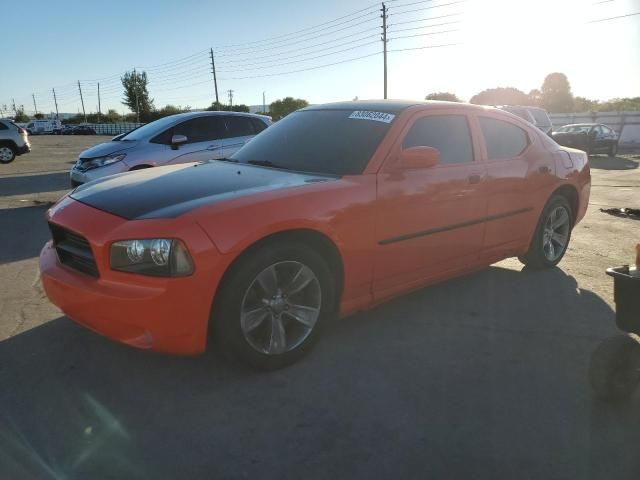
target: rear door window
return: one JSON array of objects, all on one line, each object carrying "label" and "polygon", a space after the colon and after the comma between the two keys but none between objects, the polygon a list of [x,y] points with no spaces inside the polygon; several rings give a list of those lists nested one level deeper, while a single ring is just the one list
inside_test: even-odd
[{"label": "rear door window", "polygon": [[478,117],[485,141],[488,160],[508,159],[519,156],[527,148],[529,141],[526,131],[516,125],[503,121],[487,117]]},{"label": "rear door window", "polygon": [[253,125],[256,134],[259,133],[267,128],[267,125],[261,120],[257,118],[250,118],[251,122]]},{"label": "rear door window", "polygon": [[0,130],[8,130],[8,127],[5,123],[0,121]]},{"label": "rear door window", "polygon": [[226,128],[224,120],[221,116],[202,116],[185,121],[167,130],[156,137],[151,141],[154,143],[160,143],[169,144],[173,135],[186,135],[188,144],[211,141],[221,139],[226,136]]},{"label": "rear door window", "polygon": [[249,117],[237,116],[227,116],[226,119],[227,125],[229,132],[229,137],[238,137],[254,135],[257,133],[253,123]]},{"label": "rear door window", "polygon": [[434,115],[417,119],[405,137],[402,145],[403,149],[419,146],[426,146],[436,148],[440,153],[440,164],[445,165],[450,164],[467,163],[473,161],[473,152],[470,132],[467,120],[465,115]]}]

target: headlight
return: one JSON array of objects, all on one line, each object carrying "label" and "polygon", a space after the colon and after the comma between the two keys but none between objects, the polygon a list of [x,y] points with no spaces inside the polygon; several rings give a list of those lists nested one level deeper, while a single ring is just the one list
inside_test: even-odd
[{"label": "headlight", "polygon": [[80,164],[80,169],[87,170],[104,166],[112,164],[122,160],[126,157],[126,153],[121,153],[119,154],[114,154],[102,157],[95,158],[84,162]]},{"label": "headlight", "polygon": [[157,238],[159,239],[140,239],[119,241],[112,244],[110,252],[110,266],[114,270],[153,276],[175,277],[192,275],[193,271],[193,265],[190,255],[181,240]]}]

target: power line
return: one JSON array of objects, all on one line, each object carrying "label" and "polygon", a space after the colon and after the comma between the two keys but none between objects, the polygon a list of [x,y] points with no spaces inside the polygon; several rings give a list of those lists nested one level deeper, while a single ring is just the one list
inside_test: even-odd
[{"label": "power line", "polygon": [[[356,26],[357,26],[374,21],[377,18],[373,17],[358,23],[352,25],[335,30],[331,32],[327,32],[311,37],[301,40],[296,40],[295,44],[296,43],[302,43],[319,38],[334,34],[341,31],[347,30]],[[251,54],[259,52],[275,50],[279,48],[283,48],[288,45],[283,45],[281,46],[267,46],[266,48],[254,49],[248,52],[234,52],[224,53],[216,56],[229,56],[244,55]]]},{"label": "power line", "polygon": [[427,10],[431,10],[437,8],[446,7],[463,3],[466,3],[467,0],[459,0],[457,1],[451,2],[443,4],[436,5],[429,7],[414,9],[403,11],[398,12],[394,11],[388,15],[393,16],[416,12],[422,12]]},{"label": "power line", "polygon": [[[379,41],[377,40],[378,39],[354,46],[333,52],[306,58],[303,60],[298,60],[286,62],[279,63],[267,66],[261,68],[272,68],[280,66],[299,63],[308,61],[324,57],[341,53],[347,51],[349,51],[370,45],[375,44]],[[255,70],[255,68],[239,68],[241,69],[220,70],[221,73],[227,73],[234,72]]]},{"label": "power line", "polygon": [[400,22],[396,22],[389,24],[389,27],[400,25],[410,24],[415,23],[429,21],[439,19],[448,18],[461,15],[463,14],[460,11],[459,13],[455,13],[437,16],[419,19],[409,20]]},{"label": "power line", "polygon": [[459,29],[451,29],[453,30],[449,30],[437,32],[432,32],[419,34],[407,35],[397,37],[393,37],[389,40],[397,40],[409,38],[419,37],[426,36],[430,36],[442,34],[451,33],[459,31]]},{"label": "power line", "polygon": [[[239,44],[219,45],[218,48],[223,49],[228,48],[232,48],[261,43],[268,42],[271,40],[287,37],[303,32],[316,29],[334,22],[356,15],[365,11],[377,8],[378,4],[376,3],[362,9],[326,22],[285,34],[266,38],[261,40],[252,41]],[[357,18],[364,18],[361,16]],[[349,21],[355,20],[354,18]]]},{"label": "power line", "polygon": [[623,15],[606,18],[595,20],[590,21],[586,22],[587,24],[603,22],[623,18],[629,17],[637,15],[640,15],[640,12],[635,12],[637,13],[632,13]]},{"label": "power line", "polygon": [[395,49],[390,50],[388,51],[394,53],[397,52],[411,51],[420,50],[437,48],[441,48],[453,46],[458,46],[462,44],[463,43],[454,43],[450,44],[432,45],[417,47],[411,47],[409,48]]},{"label": "power line", "polygon": [[453,21],[451,22],[445,22],[438,24],[431,25],[425,26],[412,27],[401,29],[390,29],[389,31],[392,33],[400,32],[417,30],[432,27],[451,25],[462,23],[459,21]]}]

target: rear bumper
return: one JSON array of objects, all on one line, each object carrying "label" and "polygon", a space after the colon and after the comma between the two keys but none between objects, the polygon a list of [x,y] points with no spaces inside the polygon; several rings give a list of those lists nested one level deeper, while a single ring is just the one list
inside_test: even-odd
[{"label": "rear bumper", "polygon": [[28,143],[23,146],[18,148],[17,155],[22,155],[30,152],[31,150],[30,146]]},{"label": "rear bumper", "polygon": [[[112,239],[142,236],[149,238],[159,234],[153,231],[126,232],[131,224],[138,224],[142,222],[129,222],[71,200],[69,205],[51,219],[54,223],[79,233],[89,240],[100,275],[99,279],[89,276],[60,263],[52,241],[46,243],[40,254],[40,271],[43,287],[50,301],[76,322],[113,340],[138,348],[174,354],[189,355],[202,353],[206,347],[209,318],[213,296],[222,273],[219,265],[220,255],[197,224],[184,229],[166,225],[189,247],[196,269],[192,276],[179,278],[159,278],[111,271],[108,266],[108,252]],[[86,224],[87,215],[91,216],[91,224]],[[109,241],[105,241],[104,234],[109,235]]]}]

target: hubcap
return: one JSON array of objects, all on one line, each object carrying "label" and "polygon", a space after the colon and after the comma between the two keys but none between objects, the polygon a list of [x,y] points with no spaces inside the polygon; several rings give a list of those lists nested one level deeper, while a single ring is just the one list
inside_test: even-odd
[{"label": "hubcap", "polygon": [[570,217],[566,207],[558,206],[550,213],[545,222],[543,237],[543,249],[545,257],[550,261],[554,261],[561,257],[566,248],[569,236],[570,228]]},{"label": "hubcap", "polygon": [[9,161],[12,157],[13,152],[10,148],[6,147],[0,147],[0,161]]},{"label": "hubcap", "polygon": [[305,265],[296,261],[284,261],[271,265],[258,274],[244,294],[241,309],[241,329],[246,340],[255,350],[268,355],[275,355],[285,353],[297,347],[311,334],[319,317],[321,304],[321,290],[319,281],[313,271]]}]

